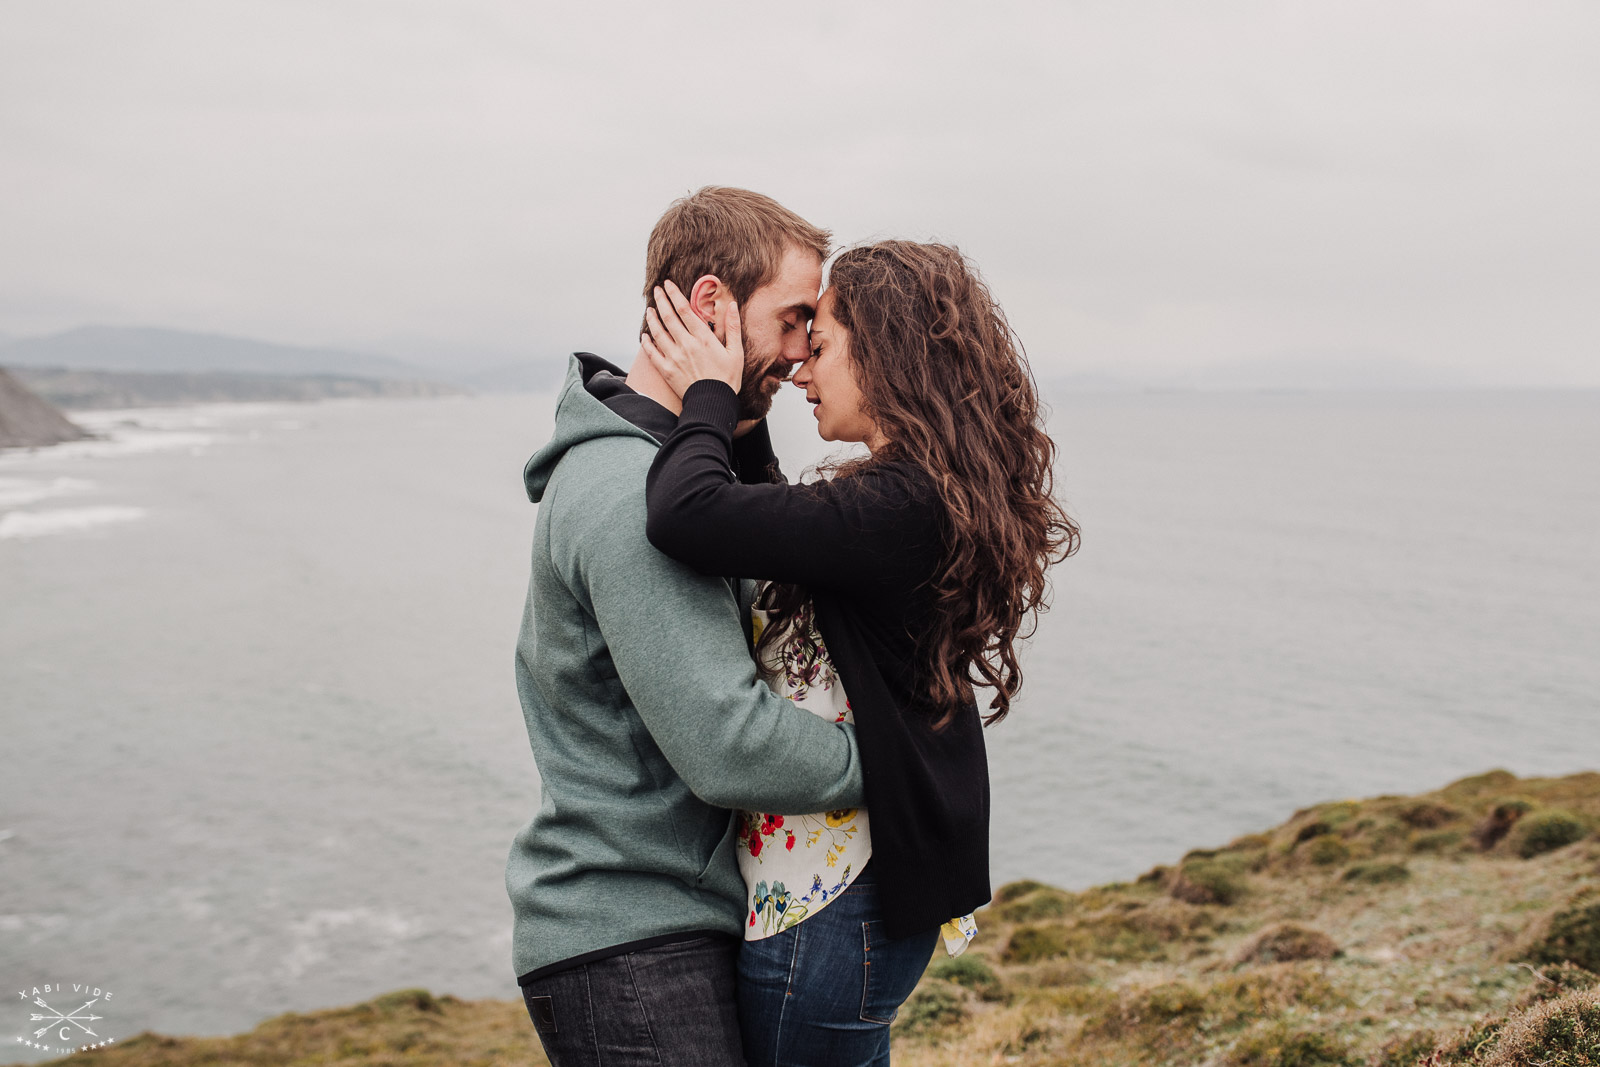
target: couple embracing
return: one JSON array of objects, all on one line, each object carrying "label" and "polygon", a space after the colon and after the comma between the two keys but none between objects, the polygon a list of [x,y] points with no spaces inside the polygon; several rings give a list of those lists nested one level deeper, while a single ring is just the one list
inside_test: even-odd
[{"label": "couple embracing", "polygon": [[[505,876],[515,915],[513,960],[530,1017],[555,1065],[887,1065],[890,1022],[939,946],[959,953],[975,933],[972,913],[988,900],[989,785],[981,726],[1005,715],[1021,680],[1014,646],[1044,601],[1046,567],[1076,546],[1077,530],[1051,497],[1052,443],[1043,431],[1034,382],[1000,308],[966,259],[951,247],[888,240],[839,252],[821,289],[831,236],[763,195],[710,186],[673,204],[651,232],[647,256],[645,332],[627,372],[587,352],[575,356],[559,396],[553,437],[526,465],[526,489],[539,506],[516,669],[518,689],[542,784],[541,809],[514,840]],[[784,480],[764,419],[783,381],[804,389],[823,439],[866,446],[807,484]]]}]

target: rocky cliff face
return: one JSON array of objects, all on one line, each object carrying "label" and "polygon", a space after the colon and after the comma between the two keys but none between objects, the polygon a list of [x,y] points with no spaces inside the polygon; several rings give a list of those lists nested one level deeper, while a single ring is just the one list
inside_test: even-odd
[{"label": "rocky cliff face", "polygon": [[13,378],[48,402],[69,411],[237,402],[306,402],[336,398],[436,397],[461,394],[463,390],[438,382],[381,380],[339,375],[289,375],[223,372],[138,372],[86,370],[14,366]]},{"label": "rocky cliff face", "polygon": [[4,369],[0,369],[0,448],[15,447],[37,447],[82,439],[89,436],[52,406],[27,389]]}]

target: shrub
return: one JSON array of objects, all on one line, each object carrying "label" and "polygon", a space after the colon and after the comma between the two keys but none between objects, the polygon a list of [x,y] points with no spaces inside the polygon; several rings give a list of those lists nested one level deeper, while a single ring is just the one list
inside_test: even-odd
[{"label": "shrub", "polygon": [[1255,833],[1242,836],[1229,843],[1226,850],[1234,852],[1250,852],[1265,849],[1271,845],[1272,839],[1271,834],[1261,833]]},{"label": "shrub", "polygon": [[1001,981],[992,968],[981,959],[968,954],[958,957],[941,960],[930,966],[927,972],[928,976],[971,989],[984,1000],[1002,1000],[1006,996]]},{"label": "shrub", "polygon": [[1316,820],[1301,827],[1296,833],[1293,844],[1298,845],[1314,838],[1332,833],[1332,828],[1326,821]]},{"label": "shrub", "polygon": [[1553,916],[1544,932],[1523,954],[1522,958],[1537,965],[1568,962],[1591,972],[1600,973],[1600,898],[1589,896]]},{"label": "shrub", "polygon": [[1141,885],[1164,882],[1171,872],[1170,868],[1164,865],[1157,865],[1137,877],[1136,884]]},{"label": "shrub", "polygon": [[995,892],[993,903],[997,905],[1011,902],[1039,890],[1052,888],[1040,882],[1031,880],[1022,880],[1003,885]]},{"label": "shrub", "polygon": [[441,1000],[435,997],[428,990],[420,988],[411,988],[384,994],[370,1002],[378,1010],[385,1013],[407,1010],[412,1010],[428,1013],[439,1013],[443,1011]]},{"label": "shrub", "polygon": [[1344,863],[1350,856],[1349,846],[1341,839],[1332,835],[1323,835],[1314,839],[1307,850],[1307,855],[1311,862],[1320,866],[1331,866]]},{"label": "shrub", "polygon": [[1429,1056],[1419,1061],[1419,1067],[1475,1067],[1486,1063],[1497,1047],[1505,1020],[1499,1016],[1476,1024],[1466,1031],[1449,1037],[1440,1042]]},{"label": "shrub", "polygon": [[1328,979],[1320,967],[1284,965],[1263,969],[1238,972],[1213,983],[1207,993],[1218,1027],[1244,1026],[1277,1015],[1291,1007],[1307,1010],[1319,1010],[1348,1004],[1349,1000]]},{"label": "shrub", "polygon": [[1270,850],[1263,848],[1252,849],[1230,850],[1229,856],[1239,862],[1243,868],[1251,872],[1260,872],[1265,870],[1271,865],[1272,857]]},{"label": "shrub", "polygon": [[1106,910],[1065,923],[1023,924],[1014,930],[1001,958],[1010,963],[1028,963],[1061,956],[1123,960],[1163,959],[1170,944],[1206,940],[1212,936],[1215,924],[1209,911],[1178,906],[1146,907],[1127,901],[1121,908]]},{"label": "shrub", "polygon": [[1037,925],[1024,925],[1017,928],[1012,934],[1002,956],[1005,961],[1013,963],[1029,963],[1065,954],[1069,947],[1066,927],[1058,925],[1041,926]]},{"label": "shrub", "polygon": [[1242,864],[1234,856],[1221,858],[1193,860],[1181,866],[1172,880],[1168,890],[1174,898],[1195,904],[1232,904],[1245,892]]},{"label": "shrub", "polygon": [[1228,1062],[1243,1067],[1360,1067],[1362,1061],[1354,1057],[1345,1043],[1334,1035],[1312,1031],[1296,1031],[1281,1023],[1264,1031],[1249,1036],[1236,1046]]},{"label": "shrub", "polygon": [[1370,884],[1388,884],[1407,880],[1411,876],[1408,868],[1402,864],[1394,863],[1362,863],[1352,865],[1342,875],[1343,881]]},{"label": "shrub", "polygon": [[1587,1067],[1600,1064],[1600,992],[1580,991],[1539,1005],[1508,1018],[1492,1055],[1485,1060],[1485,1067],[1517,1067],[1534,1064],[1556,1067]]},{"label": "shrub", "polygon": [[1548,966],[1534,972],[1535,980],[1532,986],[1518,1001],[1518,1008],[1524,1008],[1564,996],[1572,992],[1600,987],[1600,976],[1568,962]]},{"label": "shrub", "polygon": [[1211,914],[1203,909],[1173,908],[1141,908],[1127,912],[1097,916],[1084,921],[1078,929],[1082,939],[1080,951],[1087,955],[1118,960],[1158,959],[1165,957],[1167,946],[1183,942],[1202,941],[1211,938],[1214,926]]},{"label": "shrub", "polygon": [[1186,983],[1176,982],[1122,994],[1116,1004],[1086,1023],[1087,1031],[1097,1036],[1120,1038],[1132,1035],[1141,1030],[1157,1029],[1177,1019],[1188,1018],[1196,1020],[1206,1012],[1206,998],[1201,992]]},{"label": "shrub", "polygon": [[1392,1038],[1381,1047],[1372,1063],[1372,1067],[1414,1067],[1422,1057],[1426,1056],[1436,1047],[1437,1036],[1432,1030],[1421,1030],[1405,1035]]},{"label": "shrub", "polygon": [[1411,828],[1421,830],[1433,830],[1464,818],[1464,813],[1458,809],[1431,801],[1420,801],[1402,808],[1395,813],[1397,818]]},{"label": "shrub", "polygon": [[1512,772],[1502,769],[1496,769],[1460,779],[1446,786],[1441,792],[1457,795],[1473,796],[1492,791],[1499,792],[1517,783],[1518,779]]},{"label": "shrub", "polygon": [[1057,988],[1085,986],[1093,982],[1095,975],[1092,968],[1081,962],[1070,960],[1056,960],[1031,969],[1026,978],[1031,986],[1042,988]]},{"label": "shrub", "polygon": [[1372,820],[1369,826],[1364,827],[1359,837],[1369,852],[1375,854],[1399,850],[1405,847],[1412,831],[1401,822],[1390,819]]},{"label": "shrub", "polygon": [[1483,851],[1491,849],[1503,839],[1522,816],[1532,809],[1532,802],[1522,798],[1502,798],[1493,805],[1484,820],[1472,830],[1473,842]]},{"label": "shrub", "polygon": [[1557,810],[1548,810],[1532,814],[1520,820],[1513,835],[1513,846],[1518,855],[1526,859],[1570,845],[1587,835],[1588,829],[1580,819],[1569,812]]},{"label": "shrub", "polygon": [[1186,983],[1173,982],[1146,989],[1124,993],[1116,1003],[1086,1021],[1085,1032],[1093,1036],[1122,1041],[1136,1041],[1157,1059],[1169,1061],[1181,1050],[1189,1046],[1206,1021],[1209,1013],[1206,993]]},{"label": "shrub", "polygon": [[958,1024],[966,1019],[969,1013],[960,995],[944,983],[918,988],[900,1009],[894,1024],[896,1030],[907,1034],[930,1033]]},{"label": "shrub", "polygon": [[1337,943],[1320,931],[1290,923],[1282,923],[1267,928],[1246,944],[1237,957],[1239,963],[1266,963],[1318,959],[1330,959],[1341,953]]},{"label": "shrub", "polygon": [[1465,840],[1465,834],[1459,830],[1442,830],[1418,835],[1412,842],[1411,847],[1414,852],[1423,853],[1445,853],[1455,851],[1461,847]]},{"label": "shrub", "polygon": [[1044,887],[1040,887],[1034,891],[995,906],[993,910],[996,917],[1007,922],[1027,922],[1064,917],[1072,908],[1072,897],[1061,891]]}]

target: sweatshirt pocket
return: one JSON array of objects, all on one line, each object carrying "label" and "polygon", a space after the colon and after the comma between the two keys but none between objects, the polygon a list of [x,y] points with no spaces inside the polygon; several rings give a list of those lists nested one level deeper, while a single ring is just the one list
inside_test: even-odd
[{"label": "sweatshirt pocket", "polygon": [[739,813],[733,811],[725,825],[723,833],[712,850],[708,860],[701,869],[695,879],[695,888],[722,888],[731,882],[743,884],[738,871],[736,852],[736,821]]}]

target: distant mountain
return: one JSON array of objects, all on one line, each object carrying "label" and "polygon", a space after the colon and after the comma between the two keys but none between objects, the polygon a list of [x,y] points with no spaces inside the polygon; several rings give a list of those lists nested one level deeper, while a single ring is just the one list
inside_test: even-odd
[{"label": "distant mountain", "polygon": [[385,379],[437,378],[435,374],[391,357],[331,349],[283,345],[222,335],[157,328],[87,326],[48,336],[0,341],[0,365],[143,372],[219,372],[304,375],[329,374]]},{"label": "distant mountain", "polygon": [[15,447],[38,447],[82,439],[89,436],[48,403],[30,391],[4,370],[0,368],[0,448]]}]

